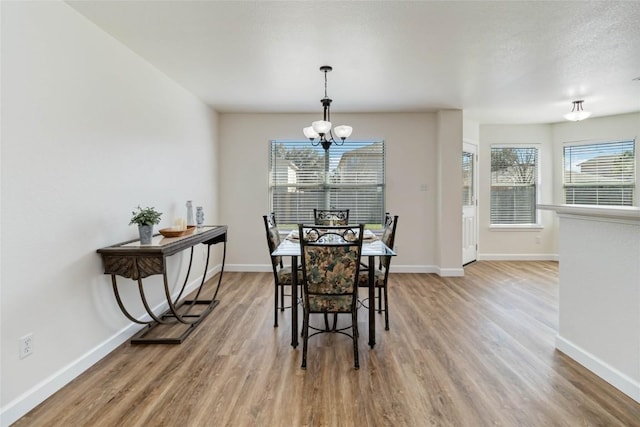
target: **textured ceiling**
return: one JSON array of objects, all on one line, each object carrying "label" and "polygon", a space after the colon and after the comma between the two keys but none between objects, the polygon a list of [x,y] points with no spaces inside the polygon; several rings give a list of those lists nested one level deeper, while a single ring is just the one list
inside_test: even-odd
[{"label": "textured ceiling", "polygon": [[562,115],[571,109],[571,100],[584,99],[584,107],[598,116],[640,111],[640,81],[632,80],[640,75],[640,1],[408,1],[305,1],[67,1],[69,5],[215,109],[222,112],[320,112],[324,81],[319,66],[327,64],[335,68],[328,76],[328,95],[334,99],[331,112],[420,112],[451,108],[464,110],[467,117],[482,123],[548,123],[562,121]]}]

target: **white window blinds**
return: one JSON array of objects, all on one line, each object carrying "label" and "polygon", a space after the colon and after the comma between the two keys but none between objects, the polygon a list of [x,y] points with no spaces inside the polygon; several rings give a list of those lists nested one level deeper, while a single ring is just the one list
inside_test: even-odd
[{"label": "white window blinds", "polygon": [[385,207],[384,202],[385,168],[384,142],[362,141],[345,141],[344,145],[338,146],[333,145],[326,152],[321,146],[313,147],[309,141],[287,141],[275,140],[270,142],[270,171],[269,188],[271,208],[279,224],[313,223],[313,208],[326,209],[330,208],[349,209],[349,223],[379,224],[384,220]]},{"label": "white window blinds", "polygon": [[536,208],[538,175],[538,147],[491,147],[491,194],[490,217],[491,224],[537,224]]},{"label": "white window blinds", "polygon": [[608,205],[629,206],[633,205],[635,188],[635,139],[626,141],[606,142],[582,144],[566,144],[563,149],[564,181],[565,204]]}]

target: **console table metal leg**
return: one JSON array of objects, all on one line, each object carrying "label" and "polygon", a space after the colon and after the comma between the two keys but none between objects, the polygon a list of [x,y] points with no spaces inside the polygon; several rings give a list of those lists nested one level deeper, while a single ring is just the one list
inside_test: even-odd
[{"label": "console table metal leg", "polygon": [[113,289],[116,300],[121,310],[126,317],[133,322],[140,324],[148,324],[148,321],[142,321],[137,319],[129,313],[123,303],[118,290],[116,275],[111,275]]},{"label": "console table metal leg", "polygon": [[[178,301],[181,296],[188,281],[188,276],[191,269],[193,253],[193,248],[191,248],[191,254],[189,266],[183,287],[175,300],[172,300],[166,274],[166,270],[163,274],[163,279],[166,299],[169,305],[169,309],[159,317],[157,321],[141,331],[131,340],[132,344],[154,343],[169,344],[178,344],[182,342],[209,313],[220,303],[216,298],[221,284],[226,256],[226,235],[224,240],[217,239],[213,241],[203,243],[207,245],[207,255],[201,282],[198,287],[194,298]],[[205,283],[210,257],[210,252],[211,246],[220,242],[224,242],[221,270],[219,274],[218,281],[213,297],[210,299],[199,299]],[[179,336],[175,338],[150,338],[146,337],[150,329],[157,324],[175,323],[177,322],[188,325],[187,329]],[[195,314],[188,313],[197,305],[208,305],[201,313]],[[177,311],[184,306],[189,306],[185,313],[181,314]],[[168,322],[163,319],[170,318],[176,319],[172,322]],[[159,316],[151,316],[155,318]]]}]

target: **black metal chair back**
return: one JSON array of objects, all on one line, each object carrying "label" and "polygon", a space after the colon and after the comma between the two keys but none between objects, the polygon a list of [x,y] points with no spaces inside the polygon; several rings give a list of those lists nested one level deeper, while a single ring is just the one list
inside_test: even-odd
[{"label": "black metal chair back", "polygon": [[290,294],[285,294],[284,286],[292,286],[294,282],[291,269],[290,267],[284,267],[281,256],[272,256],[273,251],[280,245],[281,240],[274,213],[272,213],[263,216],[269,253],[272,265],[272,269],[274,277],[274,327],[278,327],[278,307],[282,312],[286,308],[297,305],[297,301],[292,301],[291,306],[286,306],[284,301],[286,296],[290,296]]},{"label": "black metal chair back", "polygon": [[327,226],[334,225],[347,225],[349,222],[349,209],[314,209],[314,221],[316,225],[323,225]]},{"label": "black metal chair back", "polygon": [[[330,332],[342,333],[352,338],[354,349],[354,368],[359,369],[357,333],[357,302],[358,278],[364,225],[345,227],[307,225],[299,224],[299,230],[303,279],[303,305],[304,309],[303,326],[303,349],[302,368],[306,368],[308,338],[319,333]],[[352,319],[350,327],[337,329],[319,328],[309,326],[309,318],[312,313],[330,314],[345,313],[351,313]],[[309,329],[316,331],[310,335]],[[351,334],[345,331],[351,328]]]},{"label": "black metal chair back", "polygon": [[[383,232],[381,237],[381,241],[388,247],[393,250],[395,242],[395,236],[398,219],[398,215],[392,216],[387,212],[385,216],[385,222],[383,226]],[[391,260],[392,256],[381,256],[379,268],[384,268],[388,270]]]},{"label": "black metal chair back", "polygon": [[[389,272],[390,270],[391,256],[380,256],[378,270],[374,271],[373,278],[374,285],[378,290],[377,294],[378,306],[375,311],[384,312],[385,316],[385,330],[389,330],[388,284]],[[381,240],[388,248],[393,249],[395,242],[395,236],[398,219],[397,215],[393,216],[386,212],[383,232],[381,236]],[[362,270],[359,277],[359,287],[369,287],[369,279],[370,272],[367,265],[367,270]],[[375,304],[375,301],[367,301],[366,299],[361,303],[366,306],[369,304]]]}]

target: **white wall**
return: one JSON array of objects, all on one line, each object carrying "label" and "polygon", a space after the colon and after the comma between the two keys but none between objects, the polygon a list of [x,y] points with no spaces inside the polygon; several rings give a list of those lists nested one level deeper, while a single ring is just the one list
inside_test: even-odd
[{"label": "white wall", "polygon": [[543,125],[480,125],[479,173],[479,259],[554,259],[556,252],[556,230],[553,212],[539,211],[542,229],[500,229],[490,228],[490,188],[491,154],[490,150],[492,144],[521,144],[526,145],[535,144],[539,145],[540,183],[540,198],[539,203],[552,203],[552,173],[555,164],[552,154],[551,126]]},{"label": "white wall", "polygon": [[[640,135],[640,113],[591,118],[585,121],[534,125],[480,125],[479,188],[479,259],[557,259],[558,249],[557,237],[558,229],[558,220],[551,211],[540,211],[543,229],[517,230],[511,229],[489,229],[490,217],[490,148],[492,144],[541,144],[540,161],[542,177],[540,203],[553,204],[563,204],[562,179],[562,147],[564,142],[583,141],[603,141],[636,138]],[[637,165],[636,170],[640,171],[640,156],[637,156]],[[640,202],[636,196],[636,205],[640,205]]]},{"label": "white wall", "polygon": [[[352,139],[381,139],[385,140],[387,181],[386,202],[387,210],[399,216],[396,240],[396,248],[399,254],[392,264],[392,271],[440,271],[436,261],[437,207],[437,191],[439,184],[437,174],[437,130],[436,113],[392,114],[334,114],[334,121],[352,125],[354,129]],[[229,225],[230,231],[229,249],[227,259],[229,267],[240,270],[270,270],[262,216],[269,210],[268,189],[268,145],[270,139],[302,139],[301,128],[317,118],[318,114],[220,114],[220,155],[224,160],[220,168],[221,220]],[[458,126],[457,135],[461,136],[461,121],[457,120],[444,126]],[[459,150],[455,153],[458,164],[461,155]],[[460,167],[452,175],[461,176]],[[259,242],[255,246],[245,242]],[[426,186],[427,191],[421,191],[421,186]],[[460,212],[455,212],[455,217],[460,218]]]},{"label": "white wall", "polygon": [[[204,207],[207,223],[217,222],[217,115],[204,104],[62,2],[2,2],[2,28],[1,265],[1,389],[2,425],[7,425],[135,332],[115,303],[109,276],[105,276],[96,249],[136,237],[136,228],[128,225],[132,209],[139,204],[154,206],[164,213],[162,227],[170,224],[175,216],[186,216],[184,204],[187,198]],[[18,337],[33,332],[34,354],[22,360],[18,359]],[[185,270],[184,260],[178,254],[169,267],[172,279]],[[203,267],[201,256],[196,256],[197,272]],[[155,305],[163,299],[157,291],[152,299]],[[136,294],[125,293],[126,302]]]},{"label": "white wall", "polygon": [[560,226],[559,240],[560,252],[559,320],[556,347],[640,403],[640,262],[640,210],[611,209],[609,213],[602,209],[568,208],[560,205],[557,209]]},{"label": "white wall", "polygon": [[437,251],[436,258],[441,274],[451,276],[464,274],[461,268],[462,262],[462,165],[463,127],[462,110],[442,110],[437,113],[437,138],[438,180],[439,184],[437,188],[438,193],[436,235],[436,245]]}]

